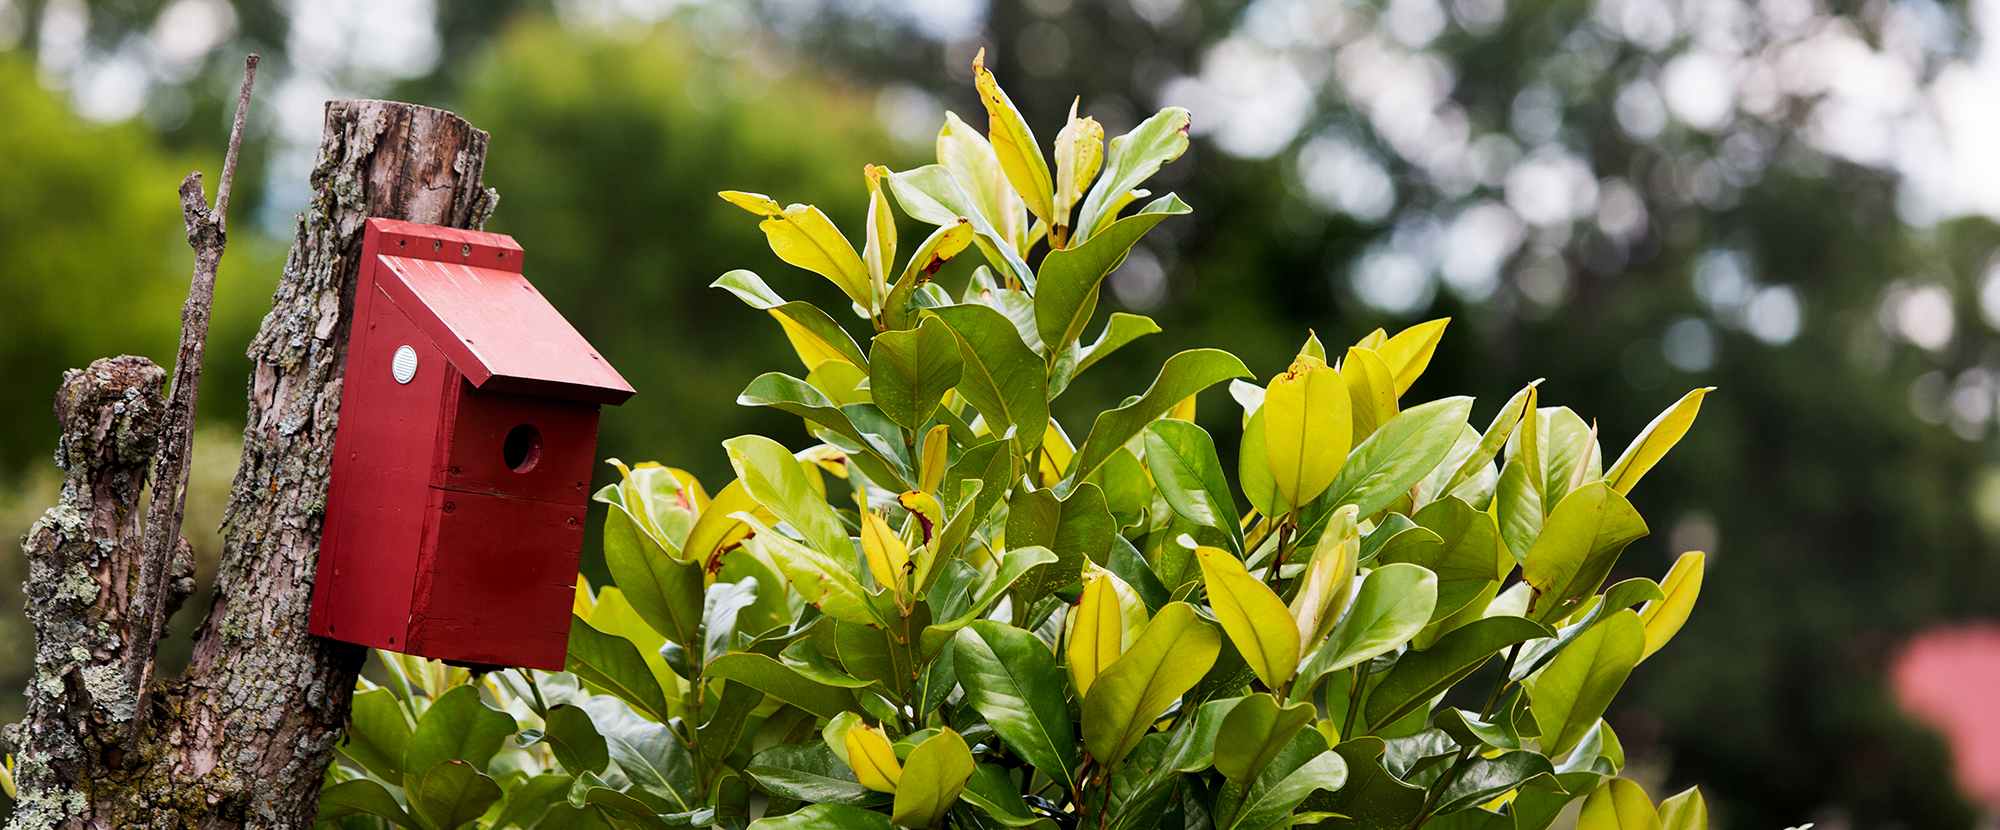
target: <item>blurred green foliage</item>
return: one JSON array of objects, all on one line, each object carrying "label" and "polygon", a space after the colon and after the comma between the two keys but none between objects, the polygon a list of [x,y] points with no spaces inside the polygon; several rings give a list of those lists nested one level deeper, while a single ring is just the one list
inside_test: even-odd
[{"label": "blurred green foliage", "polygon": [[[38,85],[31,63],[16,53],[0,53],[0,164],[0,328],[0,387],[9,390],[0,409],[0,471],[12,472],[53,452],[52,392],[63,371],[102,356],[131,353],[170,364],[179,329],[179,313],[194,259],[183,234],[176,189],[181,177],[196,166],[209,171],[211,192],[221,149],[195,163],[162,151],[141,124],[92,126],[71,113],[62,99]],[[219,282],[214,336],[217,343],[243,343],[254,332],[275,282],[267,241],[239,233]],[[210,404],[239,395],[247,365],[240,347],[212,348],[205,387]]]},{"label": "blurred green foliage", "polygon": [[[841,221],[857,222],[865,205],[856,195],[864,164],[895,162],[890,146],[873,123],[867,94],[770,65],[704,55],[668,29],[630,40],[575,35],[544,20],[518,24],[496,40],[465,89],[457,111],[493,135],[485,176],[504,204],[487,229],[514,235],[528,252],[528,273],[556,306],[611,360],[641,394],[604,414],[599,455],[682,459],[696,473],[715,477],[728,470],[719,439],[754,427],[804,437],[793,419],[735,407],[732,402],[749,379],[787,356],[783,342],[745,331],[771,322],[708,284],[725,271],[748,262],[778,266],[759,233],[714,193],[737,185],[765,189],[783,200],[821,204]],[[600,481],[616,481],[615,471],[605,466]],[[839,293],[828,290],[812,296],[829,301]],[[813,140],[793,139],[803,128]]]}]

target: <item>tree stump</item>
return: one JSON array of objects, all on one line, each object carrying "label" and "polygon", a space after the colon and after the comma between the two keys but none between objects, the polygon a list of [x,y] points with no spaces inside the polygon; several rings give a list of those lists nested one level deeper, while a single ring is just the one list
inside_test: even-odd
[{"label": "tree stump", "polygon": [[[37,671],[30,685],[28,719],[8,733],[19,752],[19,800],[11,828],[307,828],[314,822],[321,784],[344,725],[365,649],[312,636],[306,630],[365,221],[375,216],[478,230],[490,216],[498,196],[479,182],[489,136],[448,112],[388,101],[329,102],[325,132],[312,177],[315,195],[300,220],[274,304],[248,354],[255,360],[241,462],[226,515],[215,603],[196,635],[192,662],[183,677],[159,681],[134,696],[125,664],[150,665],[156,643],[129,623],[135,612],[125,586],[139,572],[141,540],[135,506],[159,437],[160,368],[140,358],[116,358],[69,374],[58,404],[66,478],[61,503],[36,524],[25,545],[30,561],[30,617],[37,631]],[[167,591],[170,604],[192,584],[178,577]]]}]

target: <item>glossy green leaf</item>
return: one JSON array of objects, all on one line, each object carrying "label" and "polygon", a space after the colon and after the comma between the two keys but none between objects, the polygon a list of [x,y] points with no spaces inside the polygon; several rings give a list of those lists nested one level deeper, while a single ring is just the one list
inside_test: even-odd
[{"label": "glossy green leaf", "polygon": [[1266,441],[1265,414],[1260,406],[1249,416],[1244,428],[1238,452],[1238,482],[1253,509],[1267,516],[1284,516],[1290,510],[1279,491],[1269,458]]},{"label": "glossy green leaf", "polygon": [[1302,650],[1312,650],[1330,633],[1345,610],[1354,590],[1360,546],[1357,511],[1351,505],[1336,510],[1330,526],[1322,533],[1299,583],[1289,609],[1296,623]]},{"label": "glossy green leaf", "polygon": [[1147,317],[1123,312],[1112,312],[1100,336],[1091,345],[1082,349],[1075,372],[1079,374],[1119,349],[1140,337],[1162,331],[1156,322]]},{"label": "glossy green leaf", "polygon": [[1684,436],[1695,420],[1706,393],[1714,390],[1714,386],[1692,390],[1648,424],[1621,455],[1605,475],[1606,480],[1621,494],[1628,494],[1641,478]]},{"label": "glossy green leaf", "polygon": [[418,770],[429,771],[434,765],[446,760],[466,761],[475,771],[483,770],[517,726],[512,716],[481,703],[478,687],[459,685],[439,696],[424,713],[410,739],[403,766],[407,774],[416,774]]},{"label": "glossy green leaf", "polygon": [[1462,430],[1473,400],[1467,397],[1450,397],[1412,407],[1384,425],[1351,452],[1338,477],[1301,517],[1306,530],[1300,538],[1314,538],[1334,508],[1348,504],[1357,505],[1362,516],[1371,516],[1403,495],[1443,461]]},{"label": "glossy green leaf", "polygon": [[1369,348],[1353,347],[1347,351],[1339,371],[1343,385],[1350,397],[1351,441],[1362,442],[1399,413],[1394,375],[1379,354]]},{"label": "glossy green leaf", "polygon": [[892,823],[907,827],[931,827],[936,825],[958,799],[975,767],[969,747],[956,731],[945,728],[916,746],[905,760],[903,773],[895,794]]},{"label": "glossy green leaf", "polygon": [[641,532],[623,507],[613,504],[608,510],[603,535],[605,564],[626,599],[643,620],[668,639],[685,647],[698,647],[702,607],[703,574],[701,563],[680,561],[648,534]]},{"label": "glossy green leaf", "polygon": [[[954,172],[943,165],[934,164],[895,174],[890,179],[891,192],[903,210],[913,218],[933,225],[944,226],[955,224],[962,218],[970,221],[974,229],[976,243],[989,262],[996,268],[1013,275],[1016,281],[1032,289],[1035,285],[1033,272],[1021,257],[1011,233],[994,223],[1002,220],[980,205],[977,184],[961,182]],[[956,128],[964,128],[963,122],[956,122]],[[975,174],[972,178],[975,182],[983,178]],[[940,144],[945,144],[945,136],[941,134]],[[998,189],[1005,190],[1005,185],[997,185]]]},{"label": "glossy green leaf", "polygon": [[1647,525],[1630,503],[1606,483],[1599,480],[1570,492],[1548,517],[1522,568],[1522,577],[1537,593],[1528,615],[1538,621],[1558,620],[1575,609],[1577,603],[1597,591],[1625,546],[1648,533]]},{"label": "glossy green leaf", "polygon": [[371,779],[362,778],[337,783],[321,791],[317,817],[318,822],[330,822],[356,815],[372,815],[383,819],[397,826],[417,830],[425,830],[381,784]]},{"label": "glossy green leaf", "polygon": [[1395,395],[1399,397],[1405,393],[1428,366],[1450,318],[1441,318],[1410,326],[1387,340],[1375,350],[1380,354],[1393,378]]},{"label": "glossy green leaf", "polygon": [[856,806],[841,804],[810,804],[794,812],[781,816],[763,818],[749,825],[749,830],[892,830],[889,817],[881,813]]},{"label": "glossy green leaf", "polygon": [[1422,567],[1406,564],[1392,564],[1375,569],[1359,582],[1353,602],[1328,639],[1307,661],[1300,674],[1308,688],[1327,673],[1348,667],[1395,649],[1417,634],[1429,621],[1436,602],[1436,576]]},{"label": "glossy green leaf", "polygon": [[744,770],[763,789],[773,794],[812,804],[846,804],[860,806],[875,806],[887,804],[894,799],[892,795],[871,790],[858,783],[852,770],[832,752],[826,743],[816,742],[805,744],[780,745],[761,751]]},{"label": "glossy green leaf", "polygon": [[1027,827],[1043,820],[1027,808],[1018,790],[1003,767],[992,764],[979,764],[967,781],[959,798],[984,812],[985,817],[1006,827]]},{"label": "glossy green leaf", "polygon": [[1145,460],[1160,495],[1175,513],[1195,524],[1216,529],[1226,538],[1231,550],[1239,555],[1243,552],[1240,523],[1235,503],[1211,437],[1196,424],[1176,419],[1163,419],[1147,425],[1144,434]]},{"label": "glossy green leaf", "polygon": [[1553,635],[1546,627],[1520,617],[1496,616],[1475,621],[1445,635],[1429,648],[1405,654],[1388,674],[1369,694],[1364,710],[1367,723],[1378,726],[1392,723],[1467,677],[1496,652],[1515,644]]},{"label": "glossy green leaf", "polygon": [[1348,777],[1341,789],[1308,798],[1301,806],[1307,809],[1335,813],[1338,817],[1321,823],[1320,827],[1332,830],[1403,830],[1421,809],[1425,798],[1425,789],[1404,784],[1383,767],[1382,758],[1386,745],[1382,738],[1370,736],[1344,741],[1333,749],[1346,761]]},{"label": "glossy green leaf", "polygon": [[1542,731],[1542,747],[1551,755],[1559,755],[1571,749],[1595,725],[1643,652],[1645,641],[1643,628],[1636,613],[1625,609],[1588,630],[1565,649],[1537,675],[1527,681],[1536,720]]},{"label": "glossy green leaf", "polygon": [[1157,112],[1124,135],[1111,139],[1108,143],[1101,175],[1084,200],[1076,221],[1076,241],[1081,242],[1114,217],[1117,206],[1123,204],[1128,194],[1160,169],[1162,165],[1179,157],[1187,149],[1190,115],[1186,109],[1171,107]]},{"label": "glossy green leaf", "polygon": [[943,395],[961,382],[962,366],[957,340],[945,322],[927,317],[917,329],[906,331],[888,331],[878,334],[871,345],[870,364],[870,392],[875,403],[895,422],[907,429],[920,430],[930,419]]},{"label": "glossy green leaf", "polygon": [[1351,400],[1340,373],[1315,360],[1301,360],[1267,384],[1264,403],[1259,411],[1264,427],[1263,444],[1278,495],[1294,509],[1310,502],[1326,490],[1344,466],[1350,446],[1348,438],[1352,435]]},{"label": "glossy green leaf", "polygon": [[1347,775],[1345,760],[1339,754],[1325,749],[1325,740],[1315,731],[1300,731],[1287,751],[1298,754],[1300,747],[1320,750],[1302,764],[1287,764],[1281,756],[1244,795],[1235,812],[1235,821],[1226,824],[1227,830],[1264,830],[1289,826],[1294,810],[1315,791],[1334,791],[1344,786]]},{"label": "glossy green leaf", "polygon": [[1214,767],[1226,778],[1241,783],[1255,780],[1297,733],[1314,719],[1314,708],[1305,701],[1282,707],[1271,694],[1259,693],[1242,698],[1222,721],[1219,734],[1227,736],[1227,740],[1219,742],[1214,751]]},{"label": "glossy green leaf", "polygon": [[338,749],[376,777],[393,782],[401,780],[404,774],[403,761],[413,731],[401,704],[388,688],[377,688],[354,694],[351,712],[351,726]]},{"label": "glossy green leaf", "polygon": [[1537,776],[1549,776],[1552,780],[1554,770],[1548,759],[1539,753],[1527,750],[1513,750],[1491,758],[1476,754],[1467,760],[1460,773],[1445,790],[1436,810],[1437,814],[1447,814],[1482,804],[1521,786]]},{"label": "glossy green leaf", "polygon": [[862,688],[870,685],[873,681],[856,678],[848,675],[844,668],[823,654],[812,638],[805,638],[784,649],[778,657],[780,663],[811,682],[830,687],[847,689]]},{"label": "glossy green leaf", "polygon": [[1517,393],[1506,402],[1482,435],[1474,451],[1462,461],[1440,489],[1439,493],[1450,493],[1484,469],[1489,468],[1492,461],[1522,423],[1524,414],[1533,411],[1537,397],[1536,387],[1541,381],[1536,381]]},{"label": "glossy green leaf", "polygon": [[660,683],[630,641],[624,638],[602,632],[573,614],[565,668],[587,683],[614,695],[661,721],[669,717],[668,706]]},{"label": "glossy green leaf", "polygon": [[1643,602],[1656,601],[1664,597],[1658,585],[1651,580],[1642,577],[1622,581],[1608,588],[1603,595],[1587,600],[1588,612],[1569,616],[1569,623],[1558,630],[1556,638],[1532,644],[1523,650],[1511,675],[1512,679],[1519,680],[1538,670],[1589,629],[1618,612]]},{"label": "glossy green leaf", "polygon": [[787,263],[822,275],[839,287],[857,304],[867,309],[873,306],[870,280],[865,265],[851,244],[819,209],[812,206],[794,204],[776,214],[768,215],[760,224],[773,251]]},{"label": "glossy green leaf", "polygon": [[978,213],[996,222],[1004,222],[1011,227],[1025,221],[1025,207],[1006,180],[992,145],[982,133],[965,122],[954,112],[947,111],[935,143],[935,157],[962,186]]},{"label": "glossy green leaf", "polygon": [[1023,597],[1033,590],[1044,589],[1026,584],[1030,581],[1040,578],[1056,584],[1067,584],[1076,580],[1073,576],[1066,581],[1054,582],[1061,578],[1046,576],[1050,569],[1060,567],[1062,563],[1056,554],[1042,546],[1011,548],[1003,556],[993,576],[982,584],[970,598],[967,610],[954,620],[940,622],[935,628],[954,630],[970,623],[977,617],[984,614],[1006,593],[1017,588]]},{"label": "glossy green leaf", "polygon": [[818,360],[806,358],[808,354],[843,360],[865,370],[869,363],[850,335],[822,310],[813,304],[801,301],[788,302],[769,288],[759,276],[747,270],[737,269],[726,273],[710,285],[729,291],[753,308],[766,311],[779,320],[809,370],[815,368]]},{"label": "glossy green leaf", "polygon": [[1442,541],[1439,545],[1399,547],[1395,552],[1385,550],[1378,562],[1407,562],[1425,567],[1438,576],[1438,599],[1430,621],[1435,622],[1465,607],[1491,583],[1506,576],[1499,569],[1499,544],[1497,528],[1491,515],[1475,509],[1457,498],[1448,496],[1424,506],[1415,516],[1417,525],[1435,534]]},{"label": "glossy green leaf", "polygon": [[416,812],[434,830],[453,830],[473,822],[505,795],[502,789],[490,778],[482,774],[467,762],[459,760],[442,760],[431,766],[414,782],[415,786],[408,790]]},{"label": "glossy green leaf", "polygon": [[1205,675],[1221,650],[1221,636],[1215,627],[1199,618],[1192,606],[1178,602],[1166,605],[1120,658],[1098,676],[1082,705],[1083,742],[1098,763],[1113,767],[1126,756],[1150,728],[1152,722]]},{"label": "glossy green leaf", "polygon": [[548,744],[563,768],[574,775],[586,771],[601,773],[608,764],[609,756],[605,739],[598,731],[584,710],[567,704],[551,706],[545,721],[543,741]]},{"label": "glossy green leaf", "polygon": [[844,561],[798,543],[752,519],[747,519],[756,530],[755,545],[774,560],[799,594],[829,616],[856,624],[884,624],[879,609],[850,568],[854,557],[851,553]]},{"label": "glossy green leaf", "polygon": [[1512,750],[1521,748],[1521,739],[1508,712],[1504,709],[1492,716],[1490,722],[1456,708],[1447,708],[1433,713],[1432,721],[1435,726],[1444,731],[1459,745],[1483,749],[1487,747]]},{"label": "glossy green leaf", "polygon": [[1542,418],[1533,406],[1538,393],[1531,385],[1522,417],[1507,445],[1508,454],[1495,489],[1493,506],[1503,545],[1518,564],[1525,561],[1528,553],[1541,531],[1548,508],[1555,505],[1545,495]]},{"label": "glossy green leaf", "polygon": [[974,227],[970,220],[961,218],[937,228],[912,254],[900,276],[891,288],[884,304],[884,316],[891,329],[907,329],[917,308],[926,304],[917,297],[920,291],[943,266],[974,242],[975,236]]},{"label": "glossy green leaf", "polygon": [[1662,830],[1663,822],[1643,788],[1631,780],[1622,777],[1608,779],[1585,799],[1577,823],[1578,830]]},{"label": "glossy green leaf", "polygon": [[1544,512],[1551,512],[1569,492],[1584,484],[1603,478],[1601,451],[1594,428],[1581,417],[1565,406],[1538,410],[1538,429],[1542,437],[1544,476]]},{"label": "glossy green leaf", "polygon": [[695,764],[686,745],[664,724],[646,718],[614,698],[595,696],[579,702],[605,737],[612,760],[634,785],[667,803],[676,814],[700,809],[703,799],[696,778]]},{"label": "glossy green leaf", "polygon": [[982,619],[957,632],[954,645],[954,661],[967,704],[980,713],[1013,751],[1053,780],[1072,790],[1078,785],[1075,776],[1075,740],[1064,692],[1063,676],[1050,649],[1029,631]]},{"label": "glossy green leaf", "polygon": [[1708,816],[1706,804],[1698,788],[1690,788],[1661,802],[1657,809],[1661,830],[1708,830]]},{"label": "glossy green leaf", "polygon": [[993,307],[976,303],[945,306],[927,311],[944,319],[958,339],[963,368],[958,389],[970,405],[981,414],[993,436],[1005,436],[1011,427],[1017,454],[1026,456],[1041,442],[1049,419],[1046,364],[1023,340],[1013,322]]},{"label": "glossy green leaf", "polygon": [[1282,599],[1261,581],[1249,574],[1240,560],[1222,549],[1202,546],[1195,551],[1203,574],[1209,604],[1216,618],[1244,658],[1269,689],[1278,689],[1291,679],[1298,667],[1300,652],[1300,640],[1297,625]]},{"label": "glossy green leaf", "polygon": [[[797,459],[778,442],[758,435],[742,435],[723,442],[731,464],[750,496],[763,507],[798,531],[816,552],[839,559],[851,558],[852,548],[847,531],[826,500],[807,478]],[[777,534],[763,533],[766,538]]]},{"label": "glossy green leaf", "polygon": [[[712,660],[729,652],[735,640],[737,619],[743,610],[756,602],[760,586],[754,578],[737,582],[716,582],[708,586],[705,599],[703,642],[703,660]],[[774,584],[771,589],[778,590],[778,586]]]},{"label": "glossy green leaf", "polygon": [[1563,790],[1541,787],[1528,787],[1521,789],[1509,805],[1517,830],[1547,830],[1557,819],[1569,803],[1595,789],[1606,776],[1590,771],[1564,772],[1559,770],[1555,777]]},{"label": "glossy green leaf", "polygon": [[766,694],[823,717],[827,717],[856,708],[855,699],[847,689],[818,682],[798,667],[758,653],[738,652],[719,657],[709,663],[705,671],[707,676],[732,680],[762,691]]},{"label": "glossy green leaf", "polygon": [[1080,338],[1096,307],[1102,281],[1123,261],[1131,248],[1142,236],[1167,217],[1189,213],[1191,209],[1176,196],[1169,194],[1150,203],[1137,214],[1116,221],[1081,244],[1066,249],[1050,251],[1040,265],[1034,303],[1037,330],[1043,343],[1053,350],[1062,348]]},{"label": "glossy green leaf", "polygon": [[1070,474],[1075,481],[1087,478],[1117,450],[1180,402],[1215,384],[1231,378],[1249,377],[1250,373],[1241,360],[1226,352],[1213,349],[1197,349],[1181,352],[1167,359],[1150,387],[1137,400],[1098,415],[1086,439],[1079,449]]},{"label": "glossy green leaf", "polygon": [[1051,490],[1018,490],[1010,500],[1005,533],[1007,545],[1018,548],[1035,547],[1048,549],[1055,554],[1055,561],[1039,566],[1021,582],[1021,602],[1032,604],[1056,589],[1076,582],[1086,562],[1103,556],[1108,550],[1115,527],[1098,488],[1092,485],[1079,488],[1067,500],[1058,500]]},{"label": "glossy green leaf", "polygon": [[1646,636],[1646,647],[1641,657],[1641,661],[1651,656],[1667,643],[1680,629],[1689,615],[1701,589],[1705,564],[1705,554],[1701,552],[1688,552],[1682,554],[1671,569],[1661,587],[1664,595],[1662,599],[1647,604],[1641,611],[1641,620]]}]

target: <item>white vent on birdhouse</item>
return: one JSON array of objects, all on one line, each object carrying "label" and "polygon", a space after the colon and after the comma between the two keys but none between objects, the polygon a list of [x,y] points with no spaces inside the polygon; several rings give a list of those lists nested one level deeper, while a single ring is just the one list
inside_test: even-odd
[{"label": "white vent on birdhouse", "polygon": [[393,377],[400,384],[407,384],[413,379],[418,367],[418,358],[414,350],[408,344],[398,348],[393,357],[392,368]]}]

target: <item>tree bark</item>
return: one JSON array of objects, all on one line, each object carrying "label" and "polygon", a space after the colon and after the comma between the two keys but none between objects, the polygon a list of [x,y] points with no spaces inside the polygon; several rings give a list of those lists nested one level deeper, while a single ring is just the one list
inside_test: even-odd
[{"label": "tree bark", "polygon": [[[307,828],[314,822],[320,786],[342,731],[365,649],[308,635],[307,622],[365,221],[379,216],[477,230],[490,215],[498,197],[479,183],[488,136],[449,112],[389,101],[329,102],[323,141],[312,176],[315,195],[300,220],[274,305],[249,351],[254,365],[242,459],[226,516],[215,603],[196,635],[192,662],[183,677],[151,685],[148,706],[130,692],[122,665],[140,648],[149,667],[156,642],[134,624],[127,584],[136,580],[142,548],[135,506],[150,458],[158,448],[161,370],[140,358],[119,358],[67,376],[57,411],[64,429],[61,459],[67,473],[62,500],[29,533],[29,614],[37,633],[37,669],[29,690],[29,718],[9,734],[19,753],[20,796],[10,828]],[[167,599],[191,586],[191,579],[176,579]]]}]

